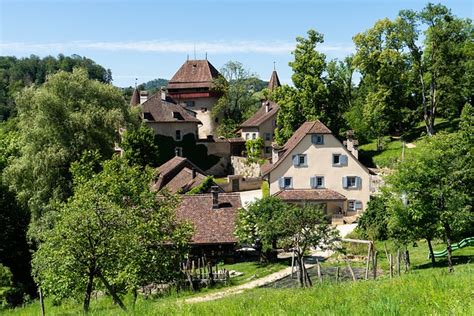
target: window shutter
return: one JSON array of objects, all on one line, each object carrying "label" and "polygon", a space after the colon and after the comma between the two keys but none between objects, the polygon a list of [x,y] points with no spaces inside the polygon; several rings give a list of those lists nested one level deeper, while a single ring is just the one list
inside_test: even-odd
[{"label": "window shutter", "polygon": [[342,165],[347,166],[348,164],[348,156],[346,155],[341,155],[339,159],[340,159],[340,165]]},{"label": "window shutter", "polygon": [[311,188],[314,188],[312,189],[316,188],[317,181],[316,183],[316,177],[310,177],[310,184]]},{"label": "window shutter", "polygon": [[284,178],[279,178],[279,187],[280,189],[284,188]]},{"label": "window shutter", "polygon": [[355,201],[355,209],[357,210],[362,209],[362,202],[360,201]]},{"label": "window shutter", "polygon": [[324,135],[320,135],[321,139],[321,140],[320,144],[324,144]]},{"label": "window shutter", "polygon": [[325,179],[326,178],[322,177],[322,188],[325,188]]},{"label": "window shutter", "polygon": [[312,133],[311,138],[313,144],[317,144],[317,135],[313,134]]},{"label": "window shutter", "polygon": [[345,175],[342,179],[342,184],[343,188],[347,188],[348,187],[347,182],[347,178]]},{"label": "window shutter", "polygon": [[356,177],[356,186],[359,190],[361,187],[361,182],[362,182],[360,177]]},{"label": "window shutter", "polygon": [[292,156],[293,164],[294,166],[298,166],[299,165],[298,156],[299,155],[294,155]]},{"label": "window shutter", "polygon": [[293,189],[293,181],[291,176],[290,179],[290,184],[289,188],[292,189]]},{"label": "window shutter", "polygon": [[306,154],[302,155],[304,156],[304,165],[307,166],[307,155]]}]

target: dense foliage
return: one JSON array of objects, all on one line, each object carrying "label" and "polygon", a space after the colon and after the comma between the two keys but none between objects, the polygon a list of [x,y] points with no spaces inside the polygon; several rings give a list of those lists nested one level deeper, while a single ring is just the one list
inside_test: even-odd
[{"label": "dense foliage", "polygon": [[10,162],[4,173],[5,179],[16,193],[19,201],[30,208],[32,216],[32,224],[37,228],[44,225],[36,226],[51,206],[58,202],[63,201],[71,194],[72,184],[69,169],[72,163],[80,158],[84,150],[98,150],[102,157],[111,157],[118,135],[117,130],[127,121],[128,111],[120,91],[112,86],[88,78],[87,70],[77,68],[71,73],[61,71],[50,77],[44,85],[25,89],[16,101],[18,109],[18,134],[19,156]]},{"label": "dense foliage", "polygon": [[159,145],[155,142],[155,132],[145,124],[141,124],[139,128],[135,128],[132,126],[124,132],[121,142],[121,147],[124,152],[124,157],[133,165],[157,167],[160,161]]},{"label": "dense foliage", "polygon": [[[73,164],[72,169],[74,180],[74,195],[65,203],[58,206],[58,211],[55,215],[53,228],[40,235],[41,242],[33,260],[34,275],[39,285],[48,293],[58,298],[84,296],[84,312],[88,311],[91,294],[94,289],[104,288],[111,294],[117,304],[124,308],[117,292],[134,291],[140,286],[170,280],[176,275],[179,261],[183,258],[192,229],[187,225],[178,224],[174,218],[175,196],[165,196],[161,199],[157,199],[155,193],[150,191],[151,171],[129,166],[124,159],[115,158],[104,163],[102,172],[95,174],[83,166],[88,164],[83,161]],[[96,277],[100,282],[95,281]]]},{"label": "dense foliage", "polygon": [[33,85],[40,85],[46,82],[48,76],[60,71],[72,72],[75,67],[85,68],[90,79],[94,79],[106,83],[112,83],[112,77],[110,69],[105,69],[90,59],[76,55],[66,56],[61,54],[57,57],[48,56],[43,58],[33,55],[23,58],[18,58],[11,56],[0,56],[0,121],[5,120],[16,113],[16,109],[15,100],[18,93],[25,87]]}]

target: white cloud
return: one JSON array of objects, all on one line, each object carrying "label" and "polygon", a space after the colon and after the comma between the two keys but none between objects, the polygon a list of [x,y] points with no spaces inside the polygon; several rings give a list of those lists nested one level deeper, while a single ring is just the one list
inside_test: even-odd
[{"label": "white cloud", "polygon": [[[0,43],[0,52],[5,53],[58,53],[70,51],[86,50],[107,51],[124,51],[145,52],[168,53],[192,53],[194,50],[201,53],[206,52],[214,54],[243,53],[278,54],[287,54],[295,48],[296,42],[276,41],[182,41],[158,40],[150,40],[148,41],[129,41],[111,42],[101,41],[97,42],[85,41],[76,41],[60,43],[38,43],[14,42]],[[331,54],[347,54],[353,52],[354,48],[352,44],[321,44],[320,51]]]}]

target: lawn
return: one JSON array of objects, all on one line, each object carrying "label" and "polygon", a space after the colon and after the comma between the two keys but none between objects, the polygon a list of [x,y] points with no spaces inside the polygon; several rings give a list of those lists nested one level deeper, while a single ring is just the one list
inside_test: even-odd
[{"label": "lawn", "polygon": [[[449,274],[446,268],[422,269],[415,270],[410,273],[399,278],[354,282],[317,284],[311,289],[254,289],[235,296],[228,297],[214,301],[191,304],[185,304],[182,300],[171,297],[155,300],[147,300],[139,299],[134,308],[130,306],[130,313],[134,315],[307,315],[311,314],[334,315],[470,315],[474,309],[474,302],[472,298],[474,279],[474,269],[472,264],[457,265],[454,273]],[[100,299],[92,304],[91,315],[113,315],[124,314],[108,300]],[[71,302],[58,307],[53,307],[48,300],[46,308],[47,314],[58,315],[73,315],[80,314],[80,306]],[[24,308],[7,313],[17,315],[33,315],[39,313],[39,307],[37,303]]]}]

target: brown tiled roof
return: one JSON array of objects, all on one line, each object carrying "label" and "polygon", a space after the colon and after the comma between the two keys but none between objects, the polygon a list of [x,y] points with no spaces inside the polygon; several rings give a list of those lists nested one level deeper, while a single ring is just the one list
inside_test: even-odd
[{"label": "brown tiled roof", "polygon": [[269,89],[272,91],[276,88],[281,86],[278,76],[276,71],[274,70],[272,73],[268,86],[268,90]]},{"label": "brown tiled roof", "polygon": [[219,208],[213,210],[212,194],[184,195],[180,204],[176,211],[178,220],[189,221],[194,227],[194,232],[191,243],[194,244],[209,244],[236,243],[237,241],[234,235],[238,210],[241,206],[240,195],[237,193],[219,193]]},{"label": "brown tiled roof", "polygon": [[135,88],[132,95],[130,103],[130,106],[135,106],[140,104],[140,94],[137,88]]},{"label": "brown tiled roof", "polygon": [[278,166],[292,151],[301,141],[307,134],[332,134],[332,132],[322,123],[318,120],[314,121],[306,122],[301,125],[294,133],[292,137],[286,142],[282,149],[283,153],[276,163],[271,164],[267,164],[262,167],[262,175],[265,175]]},{"label": "brown tiled roof", "polygon": [[[196,169],[196,176],[199,175],[199,179],[203,179],[198,183],[201,183],[204,179],[206,175],[203,171],[189,160],[183,157],[176,156],[171,159],[156,169],[156,173],[158,174],[158,177],[152,185],[152,190],[158,191],[166,187],[172,192],[176,192],[180,189],[185,189],[185,186],[188,184],[194,188],[193,183],[198,180],[192,178],[192,169]],[[183,172],[183,169],[188,169],[190,172]]]},{"label": "brown tiled roof", "polygon": [[209,61],[205,60],[187,60],[180,68],[171,79],[168,83],[168,89],[176,89],[199,88],[210,88],[212,85],[212,81],[220,75],[218,71]]},{"label": "brown tiled roof", "polygon": [[274,194],[274,196],[279,197],[281,200],[289,202],[292,201],[343,201],[348,199],[345,196],[335,191],[328,189],[289,189],[287,190],[281,190]]},{"label": "brown tiled roof", "polygon": [[[275,115],[278,111],[279,107],[275,102],[271,101],[263,101],[262,105],[258,111],[251,117],[241,124],[241,127],[257,127],[259,126],[268,119]],[[264,105],[268,102],[269,104],[269,110],[270,111],[266,112],[266,105]]]},{"label": "brown tiled roof", "polygon": [[162,93],[158,92],[142,104],[143,108],[142,110],[144,118],[152,122],[171,122],[176,123],[183,122],[187,123],[191,122],[199,124],[203,124],[195,117],[195,112],[189,110],[180,105],[170,102],[161,99],[161,94]]},{"label": "brown tiled roof", "polygon": [[206,177],[205,175],[200,173],[196,171],[195,177],[193,179],[193,171],[189,168],[185,167],[180,171],[173,177],[169,181],[164,187],[173,193],[184,193],[202,184]]}]

